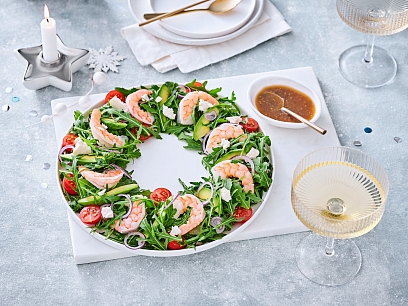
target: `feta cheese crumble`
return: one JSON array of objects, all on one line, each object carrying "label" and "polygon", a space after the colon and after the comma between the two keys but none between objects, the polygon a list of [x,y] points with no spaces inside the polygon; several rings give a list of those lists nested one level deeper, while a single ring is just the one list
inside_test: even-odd
[{"label": "feta cheese crumble", "polygon": [[176,116],[172,108],[166,107],[168,106],[163,105],[163,115],[170,119],[174,120]]},{"label": "feta cheese crumble", "polygon": [[222,139],[220,143],[220,145],[225,151],[229,146],[230,148],[230,143],[227,139],[223,138]]},{"label": "feta cheese crumble", "polygon": [[128,110],[127,105],[120,100],[120,99],[115,96],[109,102],[112,108],[119,110],[124,110],[122,111],[128,112]]},{"label": "feta cheese crumble", "polygon": [[242,120],[240,116],[232,116],[230,117],[226,117],[226,118],[230,123],[237,124],[241,122]]},{"label": "feta cheese crumble", "polygon": [[231,199],[231,195],[230,190],[229,190],[224,187],[221,190],[221,198],[225,201],[229,202]]},{"label": "feta cheese crumble", "polygon": [[90,147],[79,137],[78,136],[75,140],[75,146],[73,150],[73,154],[75,155],[86,154],[90,154],[92,151]]},{"label": "feta cheese crumble", "polygon": [[249,152],[245,155],[251,159],[255,159],[259,154],[259,150],[255,149],[256,148],[251,148]]},{"label": "feta cheese crumble", "polygon": [[181,231],[179,227],[177,226],[172,226],[172,228],[169,234],[172,236],[177,236],[182,233],[181,232]]},{"label": "feta cheese crumble", "polygon": [[106,219],[113,218],[113,212],[111,208],[112,207],[107,206],[105,207],[103,207],[101,211],[102,215],[103,218]]},{"label": "feta cheese crumble", "polygon": [[157,96],[155,100],[155,102],[159,103],[160,101],[161,103],[162,99],[160,96]]},{"label": "feta cheese crumble", "polygon": [[144,102],[148,102],[149,100],[149,96],[147,94],[144,94],[144,96],[143,94],[141,98]]},{"label": "feta cheese crumble", "polygon": [[200,99],[199,104],[199,110],[204,112],[209,108],[213,106],[212,104],[202,99]]},{"label": "feta cheese crumble", "polygon": [[99,196],[101,196],[105,194],[106,190],[104,189],[99,192],[98,193]]}]

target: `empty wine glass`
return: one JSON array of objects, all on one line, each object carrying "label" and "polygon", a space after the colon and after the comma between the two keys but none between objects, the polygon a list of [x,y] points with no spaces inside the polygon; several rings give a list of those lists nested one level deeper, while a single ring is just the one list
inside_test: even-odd
[{"label": "empty wine glass", "polygon": [[341,285],[353,279],[359,270],[362,262],[360,250],[352,240],[346,239],[362,235],[373,229],[379,222],[383,214],[389,187],[387,175],[379,163],[368,155],[358,150],[345,147],[330,147],[315,151],[302,159],[297,166],[294,172],[292,184],[292,205],[295,213],[301,222],[315,233],[308,236],[301,241],[296,249],[295,255],[298,267],[307,278],[316,283],[329,286]]},{"label": "empty wine glass", "polygon": [[352,47],[344,51],[340,56],[338,64],[341,73],[348,81],[357,86],[367,88],[373,88],[382,86],[391,82],[395,77],[397,70],[397,64],[393,56],[384,49],[374,46],[375,35],[390,35],[402,31],[408,27],[408,0],[336,0],[337,12],[345,23],[358,31],[368,34],[367,45],[361,45]]}]

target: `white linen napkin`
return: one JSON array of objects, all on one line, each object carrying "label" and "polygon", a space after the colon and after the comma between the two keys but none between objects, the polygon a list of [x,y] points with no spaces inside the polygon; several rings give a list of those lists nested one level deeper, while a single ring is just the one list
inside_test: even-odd
[{"label": "white linen napkin", "polygon": [[263,12],[258,21],[247,31],[241,35],[228,41],[212,45],[202,46],[190,46],[177,44],[165,41],[154,36],[144,30],[136,24],[123,28],[121,31],[122,36],[126,39],[137,59],[141,65],[151,65],[159,72],[164,73],[178,67],[181,72],[186,73],[202,68],[213,63],[221,61],[250,49],[265,41],[277,36],[282,35],[291,31],[291,27],[286,23],[283,16],[269,0],[265,0]]}]

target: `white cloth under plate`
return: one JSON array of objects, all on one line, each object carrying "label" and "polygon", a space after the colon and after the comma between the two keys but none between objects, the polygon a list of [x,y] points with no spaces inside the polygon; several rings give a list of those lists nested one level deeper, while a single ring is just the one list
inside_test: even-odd
[{"label": "white cloth under plate", "polygon": [[290,32],[291,28],[285,21],[283,16],[269,0],[265,0],[264,11],[259,19],[252,28],[241,35],[225,42],[217,44],[205,46],[189,46],[172,43],[155,37],[144,30],[136,24],[126,27],[121,30],[122,35],[127,41],[137,59],[141,65],[147,65],[151,64],[156,70],[162,73],[178,68],[181,72],[186,73],[200,69],[206,66],[226,59],[250,49],[274,37]]}]

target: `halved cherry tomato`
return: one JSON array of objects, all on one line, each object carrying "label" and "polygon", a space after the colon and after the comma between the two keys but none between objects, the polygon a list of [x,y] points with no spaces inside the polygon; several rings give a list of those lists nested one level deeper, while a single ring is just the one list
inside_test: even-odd
[{"label": "halved cherry tomato", "polygon": [[[73,179],[71,180],[64,176],[63,181],[63,186],[67,193],[71,195],[77,195],[76,189],[76,185]],[[69,173],[67,173],[67,177],[68,176],[72,178],[73,178],[73,174]]]},{"label": "halved cherry tomato", "polygon": [[194,87],[202,87],[203,85],[203,84],[199,82],[195,82],[194,85]]},{"label": "halved cherry tomato", "polygon": [[150,195],[150,199],[154,200],[156,202],[165,201],[173,194],[168,189],[164,188],[156,188]]},{"label": "halved cherry tomato", "polygon": [[243,122],[240,123],[241,126],[248,132],[254,132],[258,130],[259,129],[259,125],[257,121],[255,119],[251,118],[242,118]]},{"label": "halved cherry tomato", "polygon": [[126,101],[124,94],[116,90],[112,90],[110,91],[109,91],[105,98],[105,104],[109,102],[112,98],[116,96],[118,98],[123,102],[127,102]]},{"label": "halved cherry tomato", "polygon": [[171,240],[173,241],[169,241],[167,247],[170,250],[177,250],[185,248],[185,246],[180,244],[180,243],[175,240]]},{"label": "halved cherry tomato", "polygon": [[[146,135],[143,133],[142,132],[139,138],[142,142],[150,138],[151,136],[151,134],[147,135]],[[138,129],[137,127],[134,127],[129,130],[135,135],[137,135]],[[150,125],[143,123],[141,124],[146,127],[150,127]]]},{"label": "halved cherry tomato", "polygon": [[252,216],[253,212],[252,213],[252,208],[247,209],[242,207],[236,207],[234,212],[233,215],[237,220],[237,223],[244,223],[249,220]]},{"label": "halved cherry tomato", "polygon": [[102,216],[101,210],[100,206],[96,205],[90,205],[83,208],[80,213],[80,220],[85,224],[89,226],[93,226],[95,225],[101,220]]},{"label": "halved cherry tomato", "polygon": [[[75,146],[75,139],[79,137],[75,134],[69,133],[63,139],[62,143],[62,147],[67,146],[65,145],[70,145]],[[66,149],[67,154],[68,153],[72,153],[72,149]]]}]

